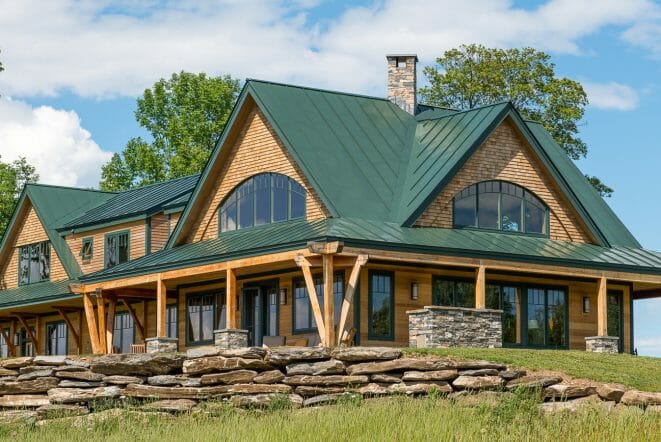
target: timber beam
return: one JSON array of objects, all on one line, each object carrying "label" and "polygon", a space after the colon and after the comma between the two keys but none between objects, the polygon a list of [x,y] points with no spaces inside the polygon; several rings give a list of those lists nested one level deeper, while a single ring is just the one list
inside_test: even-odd
[{"label": "timber beam", "polygon": [[326,345],[324,321],[318,300],[315,284],[311,273],[309,261],[301,254],[295,256],[295,262],[302,270],[315,321],[321,342]]},{"label": "timber beam", "polygon": [[[37,337],[32,331],[30,327],[27,322],[28,320],[28,316],[22,313],[15,312],[10,313],[15,316],[23,327],[24,327],[28,336],[34,347],[35,354],[39,353],[38,352],[39,345]],[[30,316],[30,318],[34,317],[35,316]],[[38,327],[37,332],[38,334]]]},{"label": "timber beam", "polygon": [[91,294],[83,292],[83,300],[85,312],[86,319],[93,353],[98,354],[106,351],[101,347],[99,337],[99,331],[97,323],[96,315],[94,310],[94,306],[91,298]]},{"label": "timber beam", "polygon": [[[76,308],[75,309],[63,307],[53,306],[53,307],[60,315],[68,326],[68,329],[73,336],[75,340],[77,346],[78,354],[82,354],[82,328],[80,322],[81,317],[82,319],[82,309]],[[77,330],[68,314],[72,312],[79,312],[79,326]]]},{"label": "timber beam", "polygon": [[368,261],[368,255],[358,255],[355,259],[346,289],[343,301],[338,328],[337,339],[338,345],[341,344],[347,321],[350,308],[353,304],[353,299],[359,279],[361,269]]},{"label": "timber beam", "polygon": [[3,338],[8,348],[9,354],[11,356],[17,357],[17,351],[16,347],[13,342],[13,339],[10,339],[10,336],[13,337],[13,333],[11,333],[11,327],[10,329],[10,333],[9,335],[4,327],[0,328],[0,334]]},{"label": "timber beam", "polygon": [[138,329],[143,340],[146,339],[144,324],[139,318],[130,302],[125,299],[121,299],[122,302],[126,307],[135,324]]}]

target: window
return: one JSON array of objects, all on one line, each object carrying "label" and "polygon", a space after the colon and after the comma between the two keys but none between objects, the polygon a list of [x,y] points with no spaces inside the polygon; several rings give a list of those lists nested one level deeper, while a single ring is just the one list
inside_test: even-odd
[{"label": "window", "polygon": [[19,284],[24,285],[48,280],[50,277],[50,243],[47,241],[32,244],[19,247]]},{"label": "window", "polygon": [[[294,319],[293,329],[295,333],[310,332],[316,332],[317,330],[307,288],[303,279],[295,279],[293,283],[294,289],[293,315]],[[333,285],[334,315],[334,323],[338,325],[341,312],[341,307],[344,296],[344,277],[343,273],[335,273]],[[323,315],[324,310],[323,291],[323,280],[321,275],[313,276],[318,301]]]},{"label": "window", "polygon": [[268,329],[267,331],[269,336],[274,336],[278,335],[278,294],[276,289],[271,289],[268,293],[268,316],[267,325]]},{"label": "window", "polygon": [[208,343],[213,341],[213,331],[226,328],[225,292],[221,293],[209,293],[190,295],[187,298],[186,312],[187,324],[187,330],[186,339],[188,344],[195,344]]},{"label": "window", "polygon": [[520,311],[519,290],[517,287],[488,284],[486,287],[486,307],[492,309],[499,309],[503,310],[502,317],[502,322],[503,344],[515,344],[520,343]]},{"label": "window", "polygon": [[46,351],[47,355],[67,355],[67,334],[68,330],[65,322],[61,321],[62,322],[55,322],[46,324]]},{"label": "window", "polygon": [[394,339],[394,278],[393,273],[372,271],[369,275],[368,332],[369,339],[382,340],[390,340]]},{"label": "window", "polygon": [[252,177],[242,183],[226,197],[219,210],[219,228],[220,232],[230,231],[294,219],[304,218],[306,213],[306,189],[294,180],[284,175],[275,173],[264,173]]},{"label": "window", "polygon": [[11,329],[7,328],[4,331],[4,335],[0,333],[0,358],[8,358],[10,355],[8,342],[5,339],[5,335],[9,337],[10,335],[10,330]]},{"label": "window", "polygon": [[107,234],[105,238],[105,268],[109,268],[129,261],[129,232],[119,232],[117,233]]},{"label": "window", "polygon": [[83,238],[80,254],[81,258],[83,262],[90,262],[93,256],[93,237]]},{"label": "window", "polygon": [[441,278],[439,277],[434,277],[432,283],[432,304],[440,306],[449,306],[469,308],[475,308],[475,284],[473,281]]},{"label": "window", "polygon": [[166,320],[167,338],[178,338],[178,317],[177,304],[169,304],[166,308]]},{"label": "window", "polygon": [[454,199],[454,218],[453,223],[455,228],[463,228],[468,227],[484,229],[544,235],[548,235],[548,209],[546,205],[529,191],[517,185],[502,181],[486,181],[469,186],[457,194]]},{"label": "window", "polygon": [[123,312],[119,313],[116,313],[114,321],[113,348],[115,352],[128,353],[131,351],[131,346],[135,341],[135,328],[133,319],[128,312]]},{"label": "window", "polygon": [[[15,345],[17,345],[19,350],[19,357],[31,356],[35,355],[33,343],[30,339],[29,335],[25,328],[21,328],[15,340]],[[34,327],[30,327],[32,334],[35,335]]]},{"label": "window", "polygon": [[536,346],[542,346],[558,348],[567,346],[567,302],[565,290],[555,289],[527,288],[527,345]]}]

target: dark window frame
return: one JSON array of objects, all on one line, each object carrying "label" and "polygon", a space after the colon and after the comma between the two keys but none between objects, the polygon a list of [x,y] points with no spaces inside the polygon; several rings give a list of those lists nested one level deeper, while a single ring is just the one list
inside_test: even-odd
[{"label": "dark window frame", "polygon": [[[68,336],[69,332],[67,323],[62,320],[57,320],[55,321],[46,322],[45,327],[46,336],[45,343],[45,351],[47,355],[68,355]],[[56,328],[63,325],[65,329],[64,342],[64,353],[53,353],[52,351],[49,331],[53,328]]]},{"label": "dark window frame", "polygon": [[[80,256],[83,263],[88,263],[93,259],[94,246],[93,237],[87,237],[83,238],[80,252]],[[85,252],[86,246],[90,245],[88,253]]]},{"label": "dark window frame", "polygon": [[[130,259],[131,247],[131,239],[130,230],[123,230],[104,234],[104,269],[108,269],[132,260]],[[127,256],[127,260],[119,263],[119,246],[118,244],[117,258],[116,262],[113,266],[108,266],[108,242],[109,238],[116,238],[118,242],[118,237],[126,235],[127,250],[126,254]]]},{"label": "dark window frame", "polygon": [[[387,341],[393,341],[395,338],[395,272],[390,271],[370,269],[368,272],[368,324],[368,340]],[[390,333],[387,335],[375,335],[372,331],[372,322],[373,308],[372,304],[373,292],[373,276],[386,276],[390,278],[390,315],[389,319],[390,325]]]},{"label": "dark window frame", "polygon": [[[496,232],[519,235],[523,235],[550,238],[550,208],[542,199],[533,192],[526,188],[510,181],[500,180],[488,180],[471,184],[455,194],[452,200],[452,208],[453,228],[458,229],[472,229]],[[485,183],[498,183],[499,188],[499,192],[481,192],[487,194],[498,194],[498,228],[480,227],[479,218],[480,207],[479,202],[480,191],[478,186]],[[511,195],[503,192],[503,184],[510,185],[522,190],[520,216],[519,222],[520,226],[520,230],[509,230],[503,229],[502,223],[503,201],[503,195]],[[526,219],[526,208],[527,204],[533,204],[526,199],[526,195],[530,195],[540,203],[545,212],[543,228],[543,232],[539,233],[535,232],[527,232]],[[461,200],[474,197],[475,201],[475,217],[473,225],[460,225],[456,223],[456,206],[457,200]],[[468,191],[469,195],[463,198],[459,198],[460,194]],[[473,188],[474,192],[470,193]]]},{"label": "dark window frame", "polygon": [[[166,306],[166,332],[168,338],[174,338],[178,339],[179,335],[179,315],[178,302],[174,303],[168,304]],[[172,324],[174,324],[174,336],[170,336],[170,329]],[[171,320],[170,312],[174,311],[174,319],[172,322]]]},{"label": "dark window frame", "polygon": [[[120,336],[119,339],[119,348],[121,353],[121,344],[123,340],[124,330],[130,330],[123,328],[117,329],[116,327],[117,319],[120,317],[128,317],[132,324],[130,328],[132,335],[131,345],[136,343],[136,326],[135,321],[133,317],[129,311],[122,311],[120,312],[116,312],[113,321],[113,341],[110,346],[114,348],[114,341],[116,336]],[[129,352],[130,352],[130,347],[128,348]]]},{"label": "dark window frame", "polygon": [[[464,277],[457,277],[438,275],[432,275],[432,305],[437,305],[447,307],[470,308],[475,308],[475,286],[476,282],[475,279],[468,278]],[[442,281],[451,282],[455,284],[453,289],[452,300],[452,305],[437,304],[435,303],[434,294],[435,286],[438,281]],[[460,305],[457,305],[457,295],[456,284],[458,283],[469,283],[473,284],[473,303],[472,307],[468,307]]]},{"label": "dark window frame", "polygon": [[[314,333],[318,332],[308,293],[306,293],[306,298],[309,304],[310,312],[309,322],[310,326],[309,328],[296,328],[296,301],[295,292],[297,283],[302,283],[305,291],[307,292],[307,287],[303,277],[296,277],[292,279],[292,291],[291,295],[292,311],[292,334],[297,335]],[[346,285],[345,272],[341,271],[336,271],[333,275],[333,285],[335,288],[336,278],[341,278],[342,284],[342,299],[346,292]],[[321,285],[323,289],[323,276],[320,274],[313,274],[312,277],[315,282],[319,278],[321,278]],[[322,301],[320,301],[320,307],[323,316],[324,309],[322,296]],[[337,310],[333,313],[337,316]],[[317,293],[318,297],[319,299],[319,293]],[[335,297],[335,292],[333,294]]]},{"label": "dark window frame", "polygon": [[[219,298],[224,300],[226,296],[225,287],[221,288],[199,292],[187,293],[185,297],[185,307],[184,311],[185,317],[185,343],[187,347],[212,344],[214,341],[213,331],[215,331],[219,322],[220,315],[222,315],[222,308],[219,316],[218,307],[219,305],[218,300]],[[190,320],[189,315],[189,300],[192,298],[202,298],[205,296],[213,296],[213,304],[212,335],[210,339],[192,340],[189,331]],[[200,337],[203,325],[200,319]],[[220,305],[225,305],[225,309],[227,308],[225,301]],[[200,311],[200,318],[202,315],[202,311]]]},{"label": "dark window frame", "polygon": [[[38,283],[46,281],[50,281],[52,266],[52,261],[51,259],[52,255],[51,244],[49,240],[26,244],[17,247],[18,259],[18,285],[20,286]],[[31,256],[33,247],[41,247],[42,245],[46,245],[47,254],[48,258],[47,262],[48,268],[48,276],[44,278],[41,278],[37,281],[31,281]],[[28,253],[27,278],[27,282],[22,282],[21,271],[21,265],[23,249],[27,249]]]},{"label": "dark window frame", "polygon": [[[234,187],[223,200],[218,207],[217,211],[218,217],[218,230],[219,234],[229,232],[300,219],[304,219],[307,215],[307,191],[303,185],[293,178],[283,174],[272,172],[267,172],[254,175],[246,179]],[[265,222],[258,223],[258,213],[260,213],[257,206],[256,185],[259,179],[268,176],[269,186],[267,191],[269,200],[268,203],[268,220]],[[274,208],[274,192],[278,189],[275,185],[275,177],[287,179],[287,196],[286,200],[287,204],[285,219],[276,219]],[[241,228],[241,213],[239,196],[238,191],[249,184],[250,189],[248,194],[252,201],[252,223]],[[234,206],[235,221],[234,228],[230,229],[223,225],[223,216],[228,204]],[[302,215],[298,216],[293,216],[292,210],[293,206],[293,198],[295,194],[303,197]]]}]

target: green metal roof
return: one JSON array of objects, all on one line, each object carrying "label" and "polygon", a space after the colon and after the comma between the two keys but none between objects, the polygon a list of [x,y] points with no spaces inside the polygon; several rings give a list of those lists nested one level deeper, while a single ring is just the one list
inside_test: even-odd
[{"label": "green metal roof", "polygon": [[69,290],[69,286],[70,280],[54,282],[47,281],[20,286],[17,288],[0,291],[0,309],[4,309],[12,307],[22,307],[31,305],[76,298],[81,296],[73,294]]},{"label": "green metal roof", "polygon": [[30,201],[69,277],[75,278],[81,275],[81,269],[66,243],[65,239],[56,231],[57,227],[80,215],[90,208],[101,204],[114,196],[114,193],[102,192],[92,190],[35,184],[27,184],[24,188],[17,204],[10,222],[0,245],[0,250],[9,246],[8,240],[14,229],[18,214],[26,199]]},{"label": "green metal roof", "polygon": [[305,247],[309,240],[342,240],[347,245],[412,252],[494,259],[617,271],[628,271],[661,275],[661,253],[630,247],[607,247],[521,235],[463,229],[417,228],[403,227],[399,224],[374,220],[340,218],[315,221],[293,221],[222,233],[216,239],[187,244],[157,252],[139,259],[99,272],[82,277],[81,282],[93,282],[211,263]]},{"label": "green metal roof", "polygon": [[133,219],[137,217],[144,217],[159,211],[168,203],[182,196],[189,195],[199,179],[199,174],[196,174],[134,189],[118,193],[100,205],[92,208],[81,215],[62,224],[58,230],[67,231],[83,228],[96,227],[101,224],[106,225],[116,222],[125,222],[129,219]]}]

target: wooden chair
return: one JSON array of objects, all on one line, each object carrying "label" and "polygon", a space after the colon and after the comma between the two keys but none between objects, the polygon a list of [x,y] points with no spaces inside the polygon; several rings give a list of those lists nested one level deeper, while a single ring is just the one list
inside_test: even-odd
[{"label": "wooden chair", "polygon": [[282,346],[286,345],[286,340],[285,336],[265,336],[262,338],[262,342],[263,346],[269,347]]},{"label": "wooden chair", "polygon": [[357,331],[355,327],[351,327],[348,331],[346,329],[343,333],[340,343],[340,345],[344,347],[348,347],[353,346],[356,332]]},{"label": "wooden chair", "polygon": [[134,354],[137,353],[146,353],[146,348],[145,344],[132,344],[130,349],[130,353]]}]

